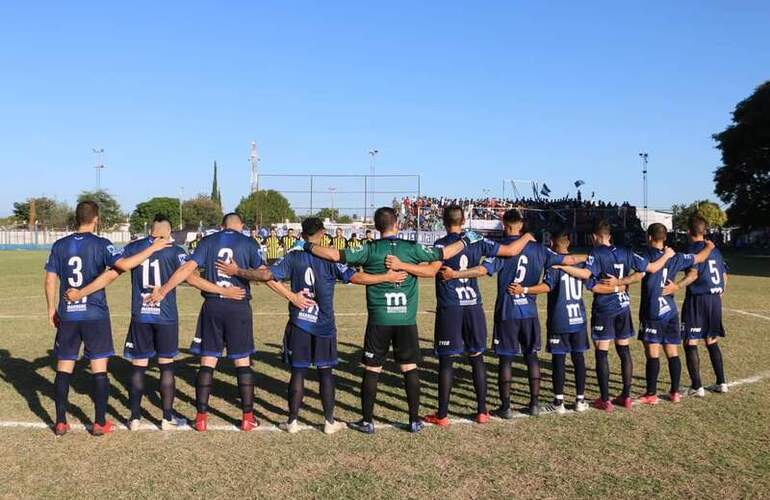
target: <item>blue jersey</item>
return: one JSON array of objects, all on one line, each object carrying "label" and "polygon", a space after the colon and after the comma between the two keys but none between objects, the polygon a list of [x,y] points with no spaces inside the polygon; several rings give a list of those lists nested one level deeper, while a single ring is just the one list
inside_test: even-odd
[{"label": "blue jersey", "polygon": [[[564,256],[556,253],[539,243],[535,242],[529,242],[520,255],[509,258],[502,258],[498,257],[485,261],[484,265],[489,275],[498,274],[497,293],[495,308],[495,321],[502,321],[516,319],[533,318],[538,316],[536,300],[536,295],[512,295],[508,293],[507,288],[511,282],[515,282],[527,287],[538,284],[545,268],[563,263]],[[508,244],[515,241],[520,237],[505,237],[500,244]]]},{"label": "blue jersey", "polygon": [[[709,255],[708,259],[702,263],[694,266],[698,272],[698,276],[697,280],[687,287],[686,296],[697,295],[710,295],[722,294],[724,289],[724,274],[727,273],[727,266],[719,249],[714,248]],[[695,254],[704,249],[705,242],[693,242],[688,245],[686,252]]]},{"label": "blue jersey", "polygon": [[[640,321],[657,321],[671,319],[676,313],[676,304],[673,296],[663,296],[662,291],[668,281],[673,281],[677,273],[688,269],[694,265],[696,255],[677,253],[667,261],[664,267],[657,273],[646,273],[641,283],[641,299],[639,317]],[[663,256],[665,251],[650,247],[646,247],[641,253],[644,258],[650,262],[654,262]]]},{"label": "blue jersey", "polygon": [[[437,276],[435,280],[435,287],[438,307],[452,307],[480,305],[482,301],[476,278],[457,279],[446,281]],[[443,263],[454,270],[463,270],[475,267],[481,264],[483,258],[492,258],[496,256],[500,245],[484,238],[483,240],[467,247],[461,252]],[[450,233],[435,242],[434,247],[442,249],[460,239],[460,235],[456,233]]]},{"label": "blue jersey", "polygon": [[[551,334],[575,333],[583,331],[586,327],[586,311],[584,302],[582,298],[583,284],[581,280],[577,279],[558,269],[550,268],[545,271],[543,282],[549,286],[550,290],[547,297],[547,331]],[[575,267],[583,268],[585,264],[581,264]]]},{"label": "blue jersey", "polygon": [[[229,276],[218,271],[215,266],[217,260],[234,261],[239,267],[243,269],[260,267],[263,263],[258,246],[255,240],[237,231],[225,229],[202,238],[191,257],[199,267],[204,269],[203,277],[209,281],[223,287],[237,286],[245,289],[246,295],[244,300],[251,300],[250,286],[247,280],[234,276]],[[206,292],[202,292],[203,298],[219,298],[220,295]]]},{"label": "blue jersey", "polygon": [[[588,257],[585,267],[591,271],[593,277],[587,281],[587,288],[591,289],[600,280],[612,276],[621,279],[629,274],[630,269],[639,272],[645,272],[648,262],[645,258],[623,247],[601,245],[593,248]],[[615,316],[630,306],[630,299],[627,291],[609,294],[594,294],[592,306],[592,314],[599,316]]]},{"label": "blue jersey", "polygon": [[[143,303],[144,298],[152,293],[153,288],[162,286],[179,267],[187,261],[188,255],[182,246],[175,245],[158,251],[131,271],[132,291],[132,319],[140,323],[173,324],[178,322],[178,315],[176,301],[176,289],[171,291],[157,306]],[[138,254],[150,247],[155,238],[147,237],[128,244],[123,250],[123,257],[128,257]]]},{"label": "blue jersey", "polygon": [[120,258],[121,252],[114,247],[110,241],[90,233],[75,233],[55,241],[45,266],[45,270],[58,275],[60,283],[58,313],[61,320],[66,321],[78,321],[108,319],[109,315],[105,290],[102,289],[76,302],[70,302],[65,299],[64,294],[68,288],[81,288],[95,279]]},{"label": "blue jersey", "polygon": [[293,250],[271,267],[272,276],[277,280],[289,279],[291,283],[291,290],[296,293],[305,289],[307,295],[317,303],[308,309],[301,310],[289,302],[289,309],[290,321],[297,327],[313,335],[324,336],[332,336],[336,334],[336,329],[333,305],[335,284],[337,280],[348,283],[356,271],[344,264],[334,263],[321,259],[301,250]]}]

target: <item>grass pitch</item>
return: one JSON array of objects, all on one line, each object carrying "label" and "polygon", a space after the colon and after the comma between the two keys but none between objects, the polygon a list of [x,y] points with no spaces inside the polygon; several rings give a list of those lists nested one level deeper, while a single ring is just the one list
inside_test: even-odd
[{"label": "grass pitch", "polygon": [[[301,421],[316,428],[292,436],[277,432],[172,432],[120,432],[99,439],[78,431],[56,439],[48,429],[19,427],[12,422],[52,424],[54,364],[51,353],[54,332],[48,328],[42,291],[44,252],[0,252],[0,450],[0,496],[11,498],[37,496],[78,497],[320,497],[419,498],[617,496],[679,496],[715,498],[770,497],[770,378],[736,386],[726,395],[709,394],[703,401],[688,397],[679,405],[664,404],[606,415],[598,412],[499,421],[483,426],[454,424],[447,429],[429,428],[416,436],[393,428],[380,428],[374,437],[348,432],[326,437],[318,430],[323,420],[315,375],[311,371]],[[766,293],[770,285],[770,259],[759,256],[731,256],[731,278],[724,299],[727,337],[722,344],[728,381],[768,374],[770,311]],[[285,418],[288,372],[279,359],[287,305],[263,286],[254,287],[255,335],[259,352],[256,357],[257,409],[264,424],[276,424]],[[363,288],[338,285],[336,303],[339,338],[337,417],[346,421],[358,418],[359,355],[366,315]],[[436,409],[437,361],[431,354],[435,300],[431,281],[422,279],[419,324],[425,357],[421,370],[423,382],[423,414]],[[238,397],[232,364],[225,360],[218,369],[212,396],[211,425],[233,425],[239,420]],[[402,379],[391,364],[381,378],[376,415],[380,423],[398,423],[407,419]],[[110,361],[111,395],[108,418],[121,422],[127,417],[129,364],[117,356]],[[120,352],[129,320],[130,292],[126,275],[108,290],[116,349]],[[83,364],[78,366],[70,393],[70,422],[91,423],[90,378]],[[178,413],[193,418],[195,360],[184,351],[178,363]],[[449,414],[468,418],[475,409],[469,366],[459,362]],[[179,290],[181,347],[189,345],[201,299],[194,290],[183,288]],[[147,422],[158,424],[160,416],[156,367],[148,371],[148,395],[144,400]],[[644,390],[644,360],[642,346],[634,342],[635,396]],[[514,404],[525,405],[527,398],[526,375],[519,363],[515,372]],[[496,405],[496,359],[488,356],[490,408]],[[542,401],[551,398],[549,355],[543,354]],[[494,307],[494,281],[480,280],[486,309]],[[701,367],[704,383],[714,382],[707,355],[702,348]],[[613,393],[620,388],[617,358],[611,355]],[[597,395],[593,369],[589,369],[587,398]],[[667,390],[667,367],[663,360],[659,391]],[[575,394],[568,368],[567,401]],[[632,307],[638,307],[638,292],[632,293]],[[541,319],[545,319],[544,297],[540,299]],[[690,382],[683,368],[683,387]]]}]

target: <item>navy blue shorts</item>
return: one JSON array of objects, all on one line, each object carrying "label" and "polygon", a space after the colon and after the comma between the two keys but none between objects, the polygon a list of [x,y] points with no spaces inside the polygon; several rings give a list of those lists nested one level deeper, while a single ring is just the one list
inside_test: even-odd
[{"label": "navy blue shorts", "polygon": [[607,340],[620,340],[630,338],[634,336],[634,328],[630,308],[626,308],[614,316],[602,316],[592,315],[591,319],[592,335],[593,342]]},{"label": "navy blue shorts", "polygon": [[336,334],[331,336],[324,336],[312,335],[289,322],[286,327],[283,339],[282,354],[283,360],[293,368],[307,368],[313,366],[320,368],[332,367],[338,365]]},{"label": "navy blue shorts", "polygon": [[434,352],[436,356],[445,356],[466,353],[475,353],[484,352],[486,348],[487,329],[484,311],[481,305],[474,306],[442,307],[437,308],[434,329]]},{"label": "navy blue shorts", "polygon": [[61,321],[57,330],[54,347],[54,357],[58,360],[78,360],[82,342],[84,348],[84,358],[90,360],[106,358],[114,355],[110,318],[99,320],[73,321]]},{"label": "navy blue shorts", "polygon": [[638,334],[638,339],[646,343],[655,344],[678,344],[682,341],[678,315],[674,314],[670,319],[661,321],[640,321],[640,328]]},{"label": "navy blue shorts", "polygon": [[148,359],[157,356],[163,358],[174,358],[179,354],[178,343],[178,323],[166,324],[144,323],[136,321],[132,319],[126,339],[124,347],[123,356],[127,359],[131,360],[136,359]]},{"label": "navy blue shorts", "polygon": [[684,340],[694,339],[703,339],[709,337],[725,337],[725,332],[722,320],[722,306],[721,295],[717,294],[710,295],[691,295],[686,297],[682,307],[682,332]]},{"label": "navy blue shorts", "polygon": [[250,356],[255,352],[253,333],[253,323],[251,306],[249,302],[244,300],[240,301],[214,298],[207,298],[202,305],[197,324],[196,333],[191,345],[190,350],[194,355],[220,357],[226,348],[228,359],[238,359]]},{"label": "navy blue shorts", "polygon": [[495,322],[493,333],[493,342],[494,352],[501,357],[535,353],[540,351],[541,347],[541,332],[539,318],[525,318]]},{"label": "navy blue shorts", "polygon": [[547,345],[546,349],[548,353],[555,354],[561,354],[582,353],[589,350],[589,343],[587,330],[584,326],[579,332],[567,333],[547,333]]}]

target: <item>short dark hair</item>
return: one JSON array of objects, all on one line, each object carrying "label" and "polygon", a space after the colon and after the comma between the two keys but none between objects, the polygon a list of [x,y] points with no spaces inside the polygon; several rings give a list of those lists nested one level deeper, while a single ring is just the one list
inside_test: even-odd
[{"label": "short dark hair", "polygon": [[369,229],[366,229],[365,234],[368,235],[372,233],[373,232]]},{"label": "short dark hair", "polygon": [[375,227],[378,231],[382,232],[390,228],[395,225],[397,221],[397,217],[396,213],[394,209],[390,207],[379,207],[375,212],[374,217]]},{"label": "short dark hair", "polygon": [[464,213],[462,207],[458,205],[455,204],[445,207],[442,215],[443,223],[446,227],[453,226],[461,225],[464,220]]},{"label": "short dark hair", "polygon": [[222,219],[222,226],[225,226],[230,219],[233,218],[237,218],[239,223],[243,223],[243,219],[239,213],[235,212],[230,212],[226,214],[225,214]]},{"label": "short dark hair", "polygon": [[162,213],[159,213],[154,216],[152,223],[156,223],[165,222],[169,223],[170,226],[171,222],[167,215],[166,215]]},{"label": "short dark hair", "polygon": [[696,213],[690,216],[688,220],[688,228],[690,233],[697,236],[701,236],[706,234],[708,227],[706,219],[701,215]]},{"label": "short dark hair", "polygon": [[524,223],[524,218],[521,212],[517,209],[508,209],[503,215],[503,224],[510,225],[518,223]]},{"label": "short dark hair", "polygon": [[594,222],[592,232],[594,234],[606,236],[610,236],[612,232],[612,228],[610,223],[604,219],[599,219]]},{"label": "short dark hair", "polygon": [[666,240],[668,231],[665,226],[661,223],[654,223],[649,226],[647,231],[647,235],[657,242]]},{"label": "short dark hair", "polygon": [[302,221],[302,233],[308,236],[312,236],[316,234],[321,230],[324,229],[324,225],[321,219],[316,217],[308,217]]},{"label": "short dark hair", "polygon": [[353,234],[352,232],[350,238],[357,238],[357,233],[353,232]]},{"label": "short dark hair", "polygon": [[571,230],[568,226],[561,224],[554,226],[551,230],[551,240],[554,241],[560,240],[565,238],[569,239],[571,234]]},{"label": "short dark hair", "polygon": [[83,200],[76,205],[75,216],[77,225],[89,224],[95,220],[99,215],[99,208],[97,203],[91,200]]}]

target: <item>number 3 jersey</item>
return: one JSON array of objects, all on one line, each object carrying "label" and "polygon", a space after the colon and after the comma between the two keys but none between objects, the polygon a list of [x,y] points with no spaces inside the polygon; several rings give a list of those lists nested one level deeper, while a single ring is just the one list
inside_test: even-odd
[{"label": "number 3 jersey", "polygon": [[[640,321],[660,321],[669,319],[677,313],[676,306],[673,295],[663,296],[662,291],[668,281],[674,281],[677,273],[685,270],[695,265],[695,255],[678,253],[667,261],[664,267],[656,273],[646,273],[641,283]],[[650,262],[654,262],[663,256],[664,251],[656,248],[647,247],[641,252],[642,256]]]},{"label": "number 3 jersey", "polygon": [[[132,291],[132,319],[140,323],[173,324],[178,323],[178,316],[176,300],[176,289],[167,294],[158,306],[143,303],[144,298],[152,293],[153,288],[162,286],[179,267],[187,261],[188,255],[182,246],[174,245],[156,252],[140,265],[131,271]],[[129,257],[137,254],[148,248],[155,238],[147,237],[128,244],[124,249],[122,257]]]},{"label": "number 3 jersey", "polygon": [[[582,281],[569,275],[558,269],[550,268],[545,271],[543,282],[548,285],[550,290],[547,296],[547,330],[550,335],[582,332],[586,327],[586,313],[585,306],[582,296],[583,286]],[[584,263],[575,267],[584,268]]]},{"label": "number 3 jersey", "polygon": [[[251,300],[250,287],[248,281],[236,276],[229,276],[218,271],[215,266],[217,260],[234,261],[241,269],[258,268],[263,264],[258,245],[255,240],[239,232],[227,228],[205,237],[201,240],[190,258],[204,271],[203,278],[222,287],[237,286],[245,289],[246,294],[244,300]],[[200,292],[204,298],[221,298],[217,293]]]},{"label": "number 3 jersey", "polygon": [[356,271],[344,264],[334,263],[321,259],[301,250],[292,250],[282,259],[271,266],[271,272],[275,280],[282,280],[289,279],[291,283],[291,290],[296,293],[305,290],[307,296],[317,303],[306,309],[301,310],[289,302],[289,313],[291,323],[302,330],[313,335],[324,336],[333,336],[336,332],[336,328],[333,305],[335,284],[337,280],[348,284]]},{"label": "number 3 jersey", "polygon": [[[498,274],[497,291],[497,297],[495,307],[495,321],[503,321],[517,319],[534,318],[538,317],[536,295],[511,295],[507,289],[510,283],[518,283],[526,287],[534,286],[539,283],[544,269],[563,262],[564,256],[554,252],[540,243],[530,241],[520,255],[508,258],[496,258],[487,260],[483,264],[489,275]],[[519,237],[505,237],[500,244],[507,244],[516,241]]]},{"label": "number 3 jersey", "polygon": [[[463,279],[443,280],[437,275],[435,281],[435,285],[438,307],[454,307],[480,305],[482,304],[480,292],[478,287],[477,278]],[[490,240],[485,239],[466,247],[463,251],[444,262],[444,264],[454,270],[463,270],[476,267],[481,264],[483,258],[494,258],[497,254],[500,245]],[[450,233],[435,242],[433,247],[441,249],[461,239],[460,235],[456,233]]]},{"label": "number 3 jersey", "polygon": [[115,248],[109,240],[90,233],[75,233],[55,241],[45,266],[45,270],[58,275],[60,283],[58,312],[59,318],[63,321],[81,321],[107,319],[109,315],[105,290],[102,289],[76,302],[70,302],[65,299],[64,294],[68,288],[81,288],[92,281],[108,268],[112,266],[121,256],[121,252]]}]

